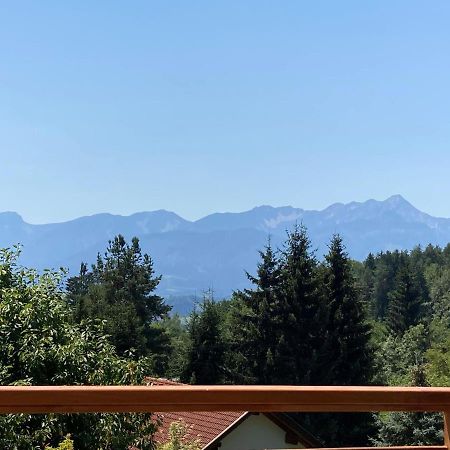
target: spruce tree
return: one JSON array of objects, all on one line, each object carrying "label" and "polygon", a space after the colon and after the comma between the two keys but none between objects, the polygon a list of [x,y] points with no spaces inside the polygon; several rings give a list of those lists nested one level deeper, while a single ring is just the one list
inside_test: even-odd
[{"label": "spruce tree", "polygon": [[[339,235],[334,235],[329,246],[329,253],[325,256],[324,271],[324,279],[326,310],[327,314],[323,348],[321,353],[323,372],[322,383],[329,385],[365,385],[369,383],[372,375],[372,352],[370,346],[370,327],[366,322],[363,307],[358,297],[352,272],[351,262],[345,250],[342,239]],[[337,446],[344,445],[358,446],[367,444],[369,434],[373,433],[373,419],[371,414],[334,414],[327,418],[318,428],[324,440]]]},{"label": "spruce tree", "polygon": [[327,384],[344,385],[363,385],[368,383],[371,377],[371,366],[372,354],[369,343],[370,339],[370,327],[367,323],[364,314],[363,306],[358,297],[355,287],[355,281],[352,273],[351,262],[345,250],[342,239],[339,235],[334,235],[329,246],[329,252],[325,257],[325,278],[326,308],[327,314],[324,353],[329,371]]},{"label": "spruce tree", "polygon": [[283,293],[280,303],[280,315],[283,319],[282,330],[277,346],[278,359],[280,363],[280,372],[284,374],[284,383],[289,384],[321,384],[318,364],[319,354],[323,336],[323,321],[319,286],[318,281],[317,261],[314,254],[311,250],[311,244],[305,227],[296,225],[293,230],[288,236],[283,253],[282,270]]},{"label": "spruce tree", "polygon": [[110,242],[104,256],[98,255],[96,264],[92,265],[92,270],[88,272],[86,264],[82,264],[79,276],[68,279],[67,287],[67,296],[68,302],[73,308],[74,319],[78,322],[86,318],[96,318],[106,320],[106,328],[112,342],[115,346],[118,353],[122,355],[133,349],[137,356],[146,355],[159,355],[155,359],[159,371],[163,370],[169,350],[169,340],[162,328],[153,326],[156,322],[165,317],[170,310],[164,299],[155,293],[161,277],[154,275],[153,262],[149,255],[142,253],[138,238],[133,238],[131,244],[127,243],[122,235],[118,235]]},{"label": "spruce tree", "polygon": [[367,312],[371,320],[375,320],[377,316],[377,306],[374,300],[375,278],[376,261],[373,254],[370,252],[366,259],[360,267],[358,279],[358,288],[359,296],[366,312]]},{"label": "spruce tree", "polygon": [[385,319],[387,313],[389,300],[388,296],[395,286],[395,277],[404,255],[400,251],[388,252],[377,254],[374,276],[373,297],[373,301],[375,312],[376,319]]},{"label": "spruce tree", "polygon": [[410,266],[406,257],[397,273],[395,280],[395,287],[388,295],[389,303],[386,321],[387,326],[390,331],[395,334],[400,334],[406,331],[409,327],[417,324],[420,318],[422,308],[424,300],[420,282],[417,276]]},{"label": "spruce tree", "polygon": [[188,345],[185,363],[181,376],[181,381],[193,384],[202,384],[206,385],[219,384],[223,381],[225,372],[224,363],[226,348],[222,327],[222,319],[218,305],[214,300],[211,292],[207,292],[204,297],[200,307],[200,311],[194,310],[190,316],[188,326]]},{"label": "spruce tree", "polygon": [[281,335],[281,328],[282,318],[280,314],[281,286],[281,273],[280,262],[269,242],[263,251],[259,252],[261,260],[258,264],[256,277],[247,272],[247,276],[253,285],[253,289],[245,289],[234,294],[234,299],[238,306],[233,325],[233,332],[236,351],[242,359],[238,372],[237,381],[259,384],[275,384],[283,382],[285,374],[280,371],[280,364],[278,360],[278,345]]}]

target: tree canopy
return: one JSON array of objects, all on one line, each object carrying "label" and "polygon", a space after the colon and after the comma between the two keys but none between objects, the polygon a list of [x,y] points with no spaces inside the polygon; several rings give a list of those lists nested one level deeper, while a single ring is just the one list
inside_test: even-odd
[{"label": "tree canopy", "polygon": [[74,319],[78,322],[84,319],[102,319],[106,321],[105,329],[118,354],[123,355],[130,351],[137,356],[151,356],[158,361],[160,372],[167,365],[170,348],[170,343],[164,329],[154,325],[166,317],[171,308],[163,301],[165,300],[154,292],[162,278],[154,273],[152,258],[147,254],[143,254],[137,238],[132,239],[131,244],[127,243],[121,234],[110,241],[104,256],[98,255],[96,262],[89,271],[87,265],[82,263],[79,275],[68,280],[67,285],[68,300],[73,308]]},{"label": "tree canopy", "polygon": [[[67,307],[62,286],[62,274],[48,271],[41,273],[18,266],[18,251],[1,250],[0,255],[0,385],[91,385],[114,384],[141,384],[144,378],[153,372],[153,362],[149,357],[136,360],[118,356],[105,333],[103,321],[87,320],[77,324],[72,321],[71,312]],[[18,414],[0,416],[0,447],[11,449],[30,449],[42,448],[46,444],[56,445],[69,433],[77,449],[122,450],[129,445],[136,444],[142,449],[151,448],[151,437],[156,429],[156,424],[150,415],[136,414],[95,414],[39,415]]]},{"label": "tree canopy", "polygon": [[[273,248],[270,241],[261,251],[254,272],[248,267],[249,288],[234,292],[230,299],[215,300],[210,290],[188,318],[173,314],[157,290],[161,277],[155,274],[150,256],[142,253],[137,237],[128,244],[121,235],[110,241],[106,251],[91,268],[82,263],[79,274],[64,283],[63,274],[50,271],[40,273],[18,266],[18,250],[3,250],[0,257],[0,384],[140,384],[145,376],[162,376],[196,384],[257,384],[362,385],[369,384],[425,386],[450,386],[450,245],[443,249],[431,246],[369,255],[364,262],[352,261],[347,255],[342,237],[336,235],[331,238],[328,253],[321,258],[313,250],[305,226],[297,226],[288,233],[282,249]],[[50,415],[45,416],[25,415],[0,416],[0,447],[22,449],[51,447],[70,448],[72,439],[76,449],[122,449],[131,444],[141,449],[149,448],[157,423],[148,415]],[[437,444],[442,436],[442,418],[435,414],[392,413],[371,415],[348,414],[300,415],[294,417],[326,445],[362,445],[368,442],[385,445]]]}]

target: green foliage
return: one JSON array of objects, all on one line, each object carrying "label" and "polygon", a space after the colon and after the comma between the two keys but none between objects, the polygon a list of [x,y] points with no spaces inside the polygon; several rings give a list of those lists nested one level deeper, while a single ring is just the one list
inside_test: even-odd
[{"label": "green foliage", "polygon": [[[255,276],[247,274],[253,288],[235,292],[230,301],[215,302],[210,291],[188,319],[168,315],[169,308],[155,292],[161,277],[155,277],[151,258],[142,254],[137,238],[128,245],[120,235],[110,243],[106,252],[90,270],[83,263],[79,275],[68,280],[66,298],[61,290],[61,274],[49,272],[41,274],[17,267],[17,252],[3,251],[0,260],[0,384],[139,384],[145,376],[157,374],[199,384],[237,383],[242,384],[314,384],[349,385],[369,384],[450,386],[450,246],[417,248],[410,252],[396,251],[370,255],[361,263],[349,260],[340,236],[333,237],[323,263],[316,259],[305,228],[301,226],[290,232],[282,250],[274,250],[269,243],[260,255]],[[151,438],[156,426],[149,415],[128,414],[59,415],[35,416],[23,414],[0,416],[0,448],[33,449],[57,444],[70,432],[76,449],[126,449],[131,443],[141,449],[151,448]],[[327,445],[364,445],[368,437],[378,445],[434,444],[441,437],[442,419],[436,414],[389,413],[370,416],[347,414],[302,415],[296,418]],[[174,425],[170,448],[195,449],[196,443],[186,439],[188,429]],[[379,429],[375,434],[372,418]]]},{"label": "green foliage", "polygon": [[320,384],[319,352],[322,345],[324,326],[320,287],[318,277],[318,266],[316,258],[311,249],[311,245],[305,226],[297,226],[288,235],[282,255],[282,282],[281,315],[284,319],[283,324],[283,334],[278,345],[280,358],[280,371],[285,372],[285,384]]},{"label": "green foliage", "polygon": [[[439,445],[443,439],[443,419],[441,413],[425,413],[417,412],[413,413],[397,412],[379,414],[376,418],[378,429],[378,433],[376,438],[372,439],[372,442],[379,446],[420,445]],[[428,382],[426,378],[425,366],[421,365],[417,365],[411,369],[412,376],[411,385],[416,386],[429,386]]]},{"label": "green foliage", "polygon": [[396,286],[396,275],[402,263],[407,257],[406,252],[394,251],[396,252],[383,252],[375,256],[370,253],[364,264],[364,271],[360,279],[361,289],[362,296],[374,318],[378,320],[385,320],[389,307],[389,296]]},{"label": "green foliage", "polygon": [[388,295],[389,305],[386,320],[387,327],[394,333],[403,333],[411,326],[417,324],[421,316],[421,311],[424,301],[424,294],[422,291],[420,282],[417,275],[413,269],[409,266],[407,262],[403,262],[396,275],[395,280],[395,287]]},{"label": "green foliage", "polygon": [[70,438],[70,435],[69,435],[57,446],[59,447],[50,447],[48,446],[44,448],[47,450],[74,450],[74,447],[73,442]]},{"label": "green foliage", "polygon": [[[0,252],[0,385],[67,385],[138,384],[154,370],[151,358],[142,358],[137,361],[117,355],[104,332],[104,323],[97,321],[89,321],[73,324],[61,286],[61,274],[47,271],[40,275],[34,271],[16,266],[18,253],[5,250]],[[45,444],[55,444],[60,441],[60,437],[70,433],[78,450],[88,449],[121,450],[132,444],[138,444],[140,449],[151,448],[151,437],[156,427],[151,415],[133,414],[57,415],[53,414],[41,415],[18,414],[0,416],[0,448],[23,450],[41,448]]]},{"label": "green foliage", "polygon": [[106,320],[106,330],[118,353],[124,355],[131,350],[137,356],[152,356],[160,374],[167,365],[170,352],[170,340],[162,327],[157,326],[158,321],[165,318],[170,309],[163,299],[154,292],[162,278],[154,275],[153,262],[147,254],[142,254],[138,238],[133,238],[131,244],[127,244],[123,236],[119,235],[111,241],[103,257],[98,255],[97,262],[89,272],[86,265],[82,263],[79,275],[67,281],[68,302],[74,307],[74,317],[77,322],[87,318]]},{"label": "green foliage", "polygon": [[260,253],[261,260],[258,264],[256,277],[246,274],[255,287],[253,290],[247,289],[242,292],[235,292],[233,300],[233,311],[231,328],[234,342],[233,347],[238,351],[233,353],[233,364],[236,369],[234,378],[239,382],[248,382],[258,384],[270,384],[283,383],[286,374],[281,370],[281,363],[280,346],[284,340],[282,324],[283,320],[281,306],[282,294],[281,290],[282,284],[280,262],[269,243],[264,251]]},{"label": "green foliage", "polygon": [[381,446],[441,445],[443,439],[442,429],[443,429],[442,417],[440,413],[427,414],[421,413],[413,413],[398,412],[394,413],[388,413],[377,415],[378,436],[371,441],[376,445]]},{"label": "green foliage", "polygon": [[[434,341],[433,334],[443,329],[437,326],[435,321],[428,326],[422,323],[408,328],[403,335],[386,333],[383,339],[379,341],[375,359],[377,383],[402,386],[407,385],[414,386],[445,385],[450,382],[449,373],[448,356],[445,348],[446,334],[440,335],[439,344]],[[433,413],[405,413],[389,413],[379,414],[376,419],[378,431],[377,436],[372,440],[375,444],[384,446],[395,445],[434,445],[442,441],[442,430],[443,426],[441,414]]]},{"label": "green foliage", "polygon": [[450,328],[450,267],[433,264],[425,268],[425,277],[429,286],[430,298],[429,303],[430,309],[430,313],[434,319],[445,321],[447,328]]},{"label": "green foliage", "polygon": [[318,282],[318,264],[312,251],[306,230],[303,226],[297,227],[288,235],[282,254],[275,253],[269,244],[260,254],[261,259],[257,267],[257,276],[247,275],[254,288],[235,292],[233,298],[233,313],[231,326],[233,330],[232,345],[234,355],[235,381],[249,383],[280,384],[320,384],[319,356],[324,328],[321,295]]},{"label": "green foliage", "polygon": [[179,379],[181,375],[184,366],[189,344],[189,338],[187,326],[187,320],[178,314],[174,314],[165,318],[161,321],[154,325],[156,328],[160,327],[170,340],[170,355],[164,374],[165,377],[171,379]]},{"label": "green foliage", "polygon": [[[342,238],[336,234],[332,239],[322,269],[325,314],[323,319],[325,326],[323,345],[319,353],[322,366],[320,383],[326,385],[364,385],[370,383],[372,375],[372,364],[373,358],[371,344],[371,329],[367,321],[362,303],[357,294],[351,263],[343,245]],[[337,446],[346,445],[358,446],[367,444],[367,436],[374,431],[374,424],[371,416],[366,414],[348,414],[333,414],[318,421],[315,427],[325,441]]]},{"label": "green foliage", "polygon": [[410,328],[402,335],[386,334],[379,343],[376,351],[374,360],[376,369],[375,380],[378,384],[396,386],[409,385],[413,385],[413,368],[425,364],[425,353],[430,344],[428,331],[422,323]]},{"label": "green foliage", "polygon": [[430,325],[430,337],[431,343],[425,353],[427,378],[432,386],[450,386],[450,330],[447,324],[447,320],[435,318]]},{"label": "green foliage", "polygon": [[169,440],[167,443],[159,445],[156,450],[199,450],[203,447],[198,439],[192,439],[190,435],[189,435],[191,427],[189,427],[183,420],[178,422],[171,422],[169,429]]},{"label": "green foliage", "polygon": [[[376,349],[374,357],[374,380],[375,384],[433,386],[450,386],[450,303],[450,245],[443,249],[429,245],[424,249],[418,247],[410,252],[387,252],[369,256],[363,264],[363,270],[357,268],[360,297],[368,305],[366,309],[373,325],[372,343]],[[378,434],[372,441],[379,445],[406,445],[435,444],[442,440],[442,417],[438,414],[406,413],[387,413],[377,415]]]},{"label": "green foliage", "polygon": [[[234,312],[231,323],[233,359],[236,375],[234,381],[261,384],[364,384],[370,382],[372,361],[370,327],[367,323],[362,303],[356,290],[352,264],[345,252],[340,236],[334,236],[324,263],[319,265],[310,249],[310,244],[305,227],[296,227],[288,236],[284,249],[279,256],[269,245],[261,253],[256,276],[248,276],[254,287],[234,294],[232,305]],[[370,415],[303,415],[298,418],[308,429],[316,433],[326,443],[353,445],[365,444],[373,422]]]},{"label": "green foliage", "polygon": [[345,385],[363,385],[369,383],[372,375],[371,367],[372,363],[372,351],[370,344],[371,329],[364,314],[363,306],[357,294],[350,261],[343,245],[342,238],[336,234],[331,240],[329,253],[325,256],[324,271],[324,276],[326,311],[326,332],[323,351],[329,379],[322,377],[322,381],[326,384]]},{"label": "green foliage", "polygon": [[[389,334],[380,344],[375,357],[378,383],[401,386],[407,385],[414,386],[426,386],[431,384],[427,374],[436,374],[435,368],[430,365],[430,335],[423,323],[410,328],[402,336]],[[442,418],[440,414],[420,413],[396,413],[381,413],[376,418],[378,432],[373,441],[376,445],[386,446],[395,445],[436,445],[442,440]]]},{"label": "green foliage", "polygon": [[185,363],[181,376],[181,380],[193,384],[220,384],[224,378],[224,365],[226,346],[223,335],[221,315],[218,304],[214,302],[212,292],[205,293],[199,312],[194,310],[189,319],[188,326],[188,342]]}]

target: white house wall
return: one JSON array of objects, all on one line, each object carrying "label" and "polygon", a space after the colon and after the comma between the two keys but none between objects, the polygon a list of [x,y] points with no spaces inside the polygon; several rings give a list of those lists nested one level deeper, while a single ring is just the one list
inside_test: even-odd
[{"label": "white house wall", "polygon": [[221,450],[254,450],[277,449],[286,449],[305,448],[301,444],[295,445],[285,443],[286,432],[265,416],[262,414],[257,415],[250,415],[230,433],[224,437],[219,448]]}]

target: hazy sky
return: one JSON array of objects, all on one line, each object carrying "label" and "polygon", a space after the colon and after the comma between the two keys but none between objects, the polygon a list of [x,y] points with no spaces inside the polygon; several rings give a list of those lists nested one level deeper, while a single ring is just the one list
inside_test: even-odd
[{"label": "hazy sky", "polygon": [[241,211],[260,204],[285,205],[320,209],[334,202],[385,198],[399,192],[423,211],[450,218],[450,4],[449,0],[327,1],[140,1],[19,1],[0,1],[0,211],[15,210],[32,223],[64,220],[97,212],[128,213],[165,208],[192,219],[214,211]]}]

